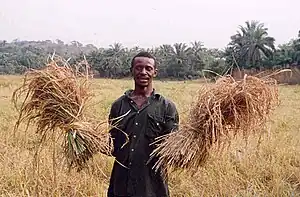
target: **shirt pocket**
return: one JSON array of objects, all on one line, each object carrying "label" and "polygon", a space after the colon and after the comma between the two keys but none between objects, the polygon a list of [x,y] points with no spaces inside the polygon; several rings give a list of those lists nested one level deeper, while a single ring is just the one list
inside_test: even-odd
[{"label": "shirt pocket", "polygon": [[148,114],[148,124],[146,129],[145,134],[148,139],[150,139],[150,141],[154,141],[155,139],[156,138],[162,135],[163,135],[163,130],[165,122],[163,117],[157,116],[159,115]]}]

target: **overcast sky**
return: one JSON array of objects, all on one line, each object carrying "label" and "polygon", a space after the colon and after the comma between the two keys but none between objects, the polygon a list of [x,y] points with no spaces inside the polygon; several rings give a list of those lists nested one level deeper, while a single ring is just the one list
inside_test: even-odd
[{"label": "overcast sky", "polygon": [[21,40],[51,40],[60,39],[66,42],[76,40],[85,44],[91,43],[97,46],[106,47],[114,42],[119,42],[128,47],[137,45],[143,47],[150,47],[162,44],[172,44],[176,42],[184,42],[188,43],[195,40],[202,41],[206,47],[214,47],[223,48],[230,40],[230,36],[236,33],[238,25],[243,25],[246,20],[259,20],[265,24],[269,29],[269,35],[275,37],[277,45],[289,41],[291,38],[296,36],[300,27],[300,0],[178,0],[150,0],[146,1],[140,0],[0,0],[0,40],[4,40],[11,41],[17,38]]}]

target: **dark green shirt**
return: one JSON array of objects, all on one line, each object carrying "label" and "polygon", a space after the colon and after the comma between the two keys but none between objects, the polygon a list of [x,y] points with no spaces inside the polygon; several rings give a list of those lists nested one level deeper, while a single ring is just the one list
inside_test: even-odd
[{"label": "dark green shirt", "polygon": [[[112,105],[109,118],[114,126],[118,126],[110,131],[114,144],[114,148],[113,155],[116,159],[113,167],[108,194],[109,197],[114,196],[154,197],[165,197],[169,196],[167,182],[164,181],[162,171],[155,172],[152,168],[157,159],[155,158],[149,162],[149,156],[155,147],[151,145],[157,137],[161,136],[177,129],[179,121],[179,116],[175,104],[154,91],[148,99],[146,104],[139,109],[133,100],[128,96],[133,90],[128,90],[125,94],[115,101]],[[123,115],[125,115],[121,121],[114,119]]]}]

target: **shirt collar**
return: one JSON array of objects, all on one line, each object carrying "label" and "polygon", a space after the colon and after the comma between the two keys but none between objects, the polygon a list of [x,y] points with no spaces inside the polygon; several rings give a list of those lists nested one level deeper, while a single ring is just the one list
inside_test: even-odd
[{"label": "shirt collar", "polygon": [[[153,90],[150,97],[157,99],[159,99],[161,96],[159,93],[158,94],[154,88],[153,89]],[[124,95],[125,93],[125,96],[129,97],[130,95],[134,90],[132,89],[128,89],[130,90],[125,91]]]}]

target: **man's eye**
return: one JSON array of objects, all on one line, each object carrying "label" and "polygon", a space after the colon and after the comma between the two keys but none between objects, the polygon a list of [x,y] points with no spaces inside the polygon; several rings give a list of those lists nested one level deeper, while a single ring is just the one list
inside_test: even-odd
[{"label": "man's eye", "polygon": [[146,67],[147,72],[148,71],[152,71],[154,69],[151,67]]},{"label": "man's eye", "polygon": [[136,70],[141,71],[142,69],[142,67],[136,67]]}]

